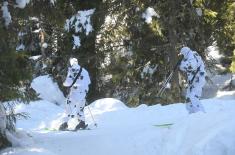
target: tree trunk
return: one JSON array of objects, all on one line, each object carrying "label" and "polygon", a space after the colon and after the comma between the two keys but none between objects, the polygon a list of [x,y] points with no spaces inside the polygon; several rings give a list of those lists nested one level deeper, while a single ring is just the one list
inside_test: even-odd
[{"label": "tree trunk", "polygon": [[11,146],[11,144],[7,138],[5,134],[6,126],[6,115],[5,108],[4,108],[2,103],[0,101],[0,149],[7,148],[5,147]]},{"label": "tree trunk", "polygon": [[[178,61],[178,58],[177,53],[178,53],[176,48],[177,42],[180,39],[177,36],[177,31],[176,33],[177,26],[176,28],[177,22],[177,20],[175,16],[178,12],[177,12],[180,3],[177,1],[170,1],[170,5],[172,9],[171,12],[172,12],[170,17],[169,18],[169,26],[168,24],[169,32],[170,51],[169,54],[170,66],[171,70],[172,70]],[[171,82],[172,82],[172,87],[173,93],[175,97],[175,99],[180,100],[180,94],[179,79],[178,72],[174,72],[176,73],[174,74]]]}]

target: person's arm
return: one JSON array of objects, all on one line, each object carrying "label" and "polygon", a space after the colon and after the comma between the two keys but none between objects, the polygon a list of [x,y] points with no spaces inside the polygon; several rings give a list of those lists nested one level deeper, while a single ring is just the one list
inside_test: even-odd
[{"label": "person's arm", "polygon": [[187,68],[187,72],[195,72],[199,66],[199,64],[196,59],[190,59],[188,62]]},{"label": "person's arm", "polygon": [[68,67],[68,71],[65,81],[63,82],[63,86],[68,87],[70,87],[73,81],[73,77],[71,73],[72,72],[70,67],[69,69]]}]

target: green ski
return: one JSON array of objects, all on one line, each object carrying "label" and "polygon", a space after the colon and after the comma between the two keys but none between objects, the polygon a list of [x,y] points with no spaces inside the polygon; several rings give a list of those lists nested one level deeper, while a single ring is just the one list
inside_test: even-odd
[{"label": "green ski", "polygon": [[170,128],[173,124],[174,123],[166,123],[164,124],[158,124],[152,125],[156,127],[166,128]]}]

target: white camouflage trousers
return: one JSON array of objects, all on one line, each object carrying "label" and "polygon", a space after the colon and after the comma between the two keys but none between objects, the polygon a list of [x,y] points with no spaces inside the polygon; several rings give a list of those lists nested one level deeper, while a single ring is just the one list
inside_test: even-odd
[{"label": "white camouflage trousers", "polygon": [[[188,86],[186,94],[186,99],[190,101],[189,102],[187,101],[189,103],[186,103],[186,109],[187,109],[189,113],[195,113],[199,111],[205,112],[205,110],[203,106],[200,101],[200,98],[202,93],[202,89],[205,83],[205,77],[204,75],[200,75],[200,71],[195,77],[193,83]],[[190,76],[193,77],[193,76],[194,75]]]},{"label": "white camouflage trousers", "polygon": [[87,91],[83,89],[75,88],[77,87],[72,87],[70,93],[67,98],[66,100],[65,109],[66,117],[63,118],[64,122],[68,122],[70,118],[74,118],[74,117],[80,121],[85,121],[84,110],[85,105],[86,101],[86,97]]}]

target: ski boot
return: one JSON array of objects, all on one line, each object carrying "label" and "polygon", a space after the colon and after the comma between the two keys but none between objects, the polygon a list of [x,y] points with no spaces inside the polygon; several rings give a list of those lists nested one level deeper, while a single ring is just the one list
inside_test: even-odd
[{"label": "ski boot", "polygon": [[64,131],[67,130],[68,126],[67,122],[64,122],[64,123],[60,125],[59,129],[60,131]]},{"label": "ski boot", "polygon": [[85,128],[89,125],[85,124],[85,121],[80,121],[78,125],[76,126],[74,130],[76,131],[77,130],[83,129],[81,130],[85,129],[87,129]]}]

